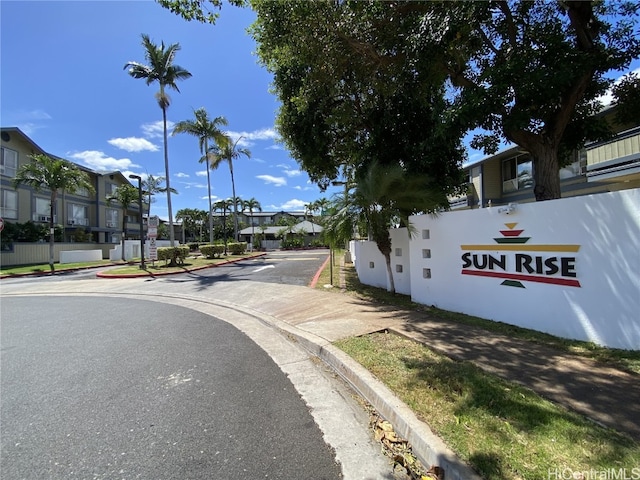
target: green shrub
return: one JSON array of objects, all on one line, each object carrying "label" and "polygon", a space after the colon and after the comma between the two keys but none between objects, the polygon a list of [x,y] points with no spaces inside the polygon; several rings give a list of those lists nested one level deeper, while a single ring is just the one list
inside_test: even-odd
[{"label": "green shrub", "polygon": [[247,248],[247,243],[245,242],[234,242],[228,244],[228,250],[230,254],[235,255],[240,255],[245,253]]},{"label": "green shrub", "polygon": [[290,238],[286,238],[281,241],[281,248],[286,249],[291,249],[300,248],[304,247],[304,240],[301,238],[296,237],[292,237]]},{"label": "green shrub", "polygon": [[219,259],[224,252],[224,245],[220,244],[206,244],[204,245],[200,245],[200,250],[201,254],[207,258],[213,258],[218,257]]},{"label": "green shrub", "polygon": [[188,243],[189,250],[192,252],[197,251],[199,248],[200,244],[196,242],[192,242],[194,243]]},{"label": "green shrub", "polygon": [[185,245],[169,247],[159,247],[157,250],[158,260],[164,260],[166,265],[167,263],[174,264],[183,264],[185,259],[189,254],[189,247]]}]

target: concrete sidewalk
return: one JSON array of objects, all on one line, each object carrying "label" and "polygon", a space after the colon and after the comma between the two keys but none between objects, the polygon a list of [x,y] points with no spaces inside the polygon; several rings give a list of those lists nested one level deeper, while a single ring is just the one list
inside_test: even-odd
[{"label": "concrete sidewalk", "polygon": [[371,304],[348,295],[311,290],[294,289],[285,295],[280,294],[270,299],[263,297],[255,308],[299,329],[331,342],[343,338],[384,330],[390,330],[421,342],[433,349],[452,358],[471,362],[487,371],[529,388],[544,397],[578,412],[600,424],[625,433],[640,441],[640,380],[640,376],[622,371],[585,358],[573,355],[542,345],[501,335],[481,329],[436,318],[424,313]]}]

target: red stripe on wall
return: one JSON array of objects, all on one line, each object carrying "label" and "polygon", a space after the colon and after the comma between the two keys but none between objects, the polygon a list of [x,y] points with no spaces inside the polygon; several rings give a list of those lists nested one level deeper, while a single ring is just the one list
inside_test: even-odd
[{"label": "red stripe on wall", "polygon": [[564,286],[581,287],[581,286],[578,280],[569,279],[554,277],[548,277],[528,275],[518,274],[513,274],[500,272],[484,271],[463,269],[460,274],[467,275],[496,278],[514,280],[526,281]]}]

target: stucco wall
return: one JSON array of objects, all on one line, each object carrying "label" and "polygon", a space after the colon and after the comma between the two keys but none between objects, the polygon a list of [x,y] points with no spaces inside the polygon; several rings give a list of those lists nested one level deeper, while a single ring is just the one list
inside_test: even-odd
[{"label": "stucco wall", "polygon": [[[444,213],[435,218],[428,216],[413,216],[411,220],[418,233],[410,243],[410,290],[413,301],[530,328],[563,337],[589,341],[615,348],[640,349],[640,209],[640,190],[636,189],[535,203],[519,204],[508,215],[502,206],[476,210],[464,210]],[[368,263],[360,252],[358,263]],[[379,284],[381,276],[369,284]]]},{"label": "stucco wall", "polygon": [[[417,258],[412,275],[412,297],[418,302],[531,328],[564,337],[591,341],[612,347],[640,349],[640,190],[626,191],[519,205],[508,215],[499,208],[446,213],[435,220],[427,216],[412,217],[418,231],[429,229],[430,239],[423,239],[421,234],[412,244],[412,258]],[[507,238],[523,240],[529,238],[525,243],[497,244]],[[431,259],[421,259],[423,249],[431,249]],[[491,261],[488,255],[497,261],[492,268],[478,268]],[[431,278],[424,278],[423,268],[431,268]],[[505,259],[505,269],[496,263]]]}]

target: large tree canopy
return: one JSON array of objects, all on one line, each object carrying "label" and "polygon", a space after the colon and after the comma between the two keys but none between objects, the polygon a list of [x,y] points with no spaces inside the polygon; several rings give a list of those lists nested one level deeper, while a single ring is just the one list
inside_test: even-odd
[{"label": "large tree canopy", "polygon": [[[428,174],[431,180],[428,188],[440,193],[443,206],[448,194],[455,193],[462,183],[460,168],[465,153],[459,140],[465,131],[447,115],[451,106],[445,98],[443,75],[433,79],[429,71],[416,68],[425,53],[411,54],[411,47],[393,32],[377,31],[380,25],[387,17],[392,4],[384,2],[324,2],[255,0],[251,3],[258,17],[251,31],[258,43],[258,54],[262,62],[274,75],[274,90],[282,102],[277,121],[279,131],[290,151],[313,181],[324,187],[339,176],[345,168],[357,176],[374,162],[384,165],[400,165],[409,173]],[[386,62],[382,56],[374,60],[361,52],[359,46],[372,42],[383,55],[404,54],[404,62]],[[417,28],[418,16],[399,18],[403,30]]]},{"label": "large tree canopy", "polygon": [[[562,160],[561,153],[603,136],[607,129],[601,116],[594,115],[602,108],[598,99],[613,83],[605,74],[627,70],[632,59],[640,57],[639,4],[633,1],[523,0],[487,1],[482,2],[341,0],[311,1],[285,0],[250,0],[258,18],[252,30],[262,62],[274,75],[274,90],[282,102],[277,124],[286,144],[313,180],[325,186],[345,163],[358,169],[372,161],[401,163],[405,168],[427,172],[444,189],[456,185],[455,170],[460,159],[455,134],[481,128],[486,133],[476,136],[472,145],[493,154],[502,142],[512,142],[526,149],[533,157],[536,200],[560,198],[559,170]],[[622,102],[637,102],[637,79],[623,83],[636,88],[615,90]],[[193,6],[207,3],[197,0],[179,0]]]}]

